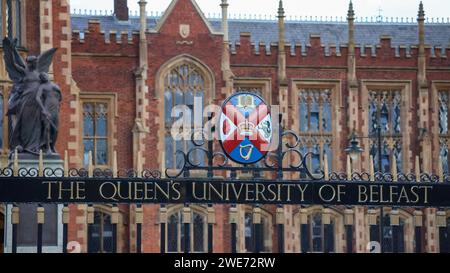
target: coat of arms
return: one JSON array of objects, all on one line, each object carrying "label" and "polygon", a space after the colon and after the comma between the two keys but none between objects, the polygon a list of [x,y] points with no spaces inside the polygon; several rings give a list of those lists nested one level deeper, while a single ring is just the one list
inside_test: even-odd
[{"label": "coat of arms", "polygon": [[225,152],[230,159],[241,164],[251,164],[260,161],[267,154],[272,138],[272,123],[270,110],[268,106],[261,97],[251,93],[244,92],[233,95],[224,102],[220,119],[220,142]]},{"label": "coat of arms", "polygon": [[180,27],[180,34],[183,39],[187,39],[185,38],[189,37],[190,33],[190,25],[185,24],[181,24]]}]

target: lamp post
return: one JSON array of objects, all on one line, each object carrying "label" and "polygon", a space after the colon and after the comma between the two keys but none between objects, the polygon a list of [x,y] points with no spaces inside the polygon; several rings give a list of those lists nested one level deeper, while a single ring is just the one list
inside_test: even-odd
[{"label": "lamp post", "polygon": [[[358,139],[365,139],[363,138],[371,139],[376,138],[378,145],[378,170],[381,174],[383,172],[382,161],[382,140],[381,127],[378,123],[376,126],[376,136],[358,137],[354,130],[350,138],[350,145],[344,151],[349,154],[352,161],[357,160],[358,156],[364,151],[359,145]],[[384,226],[384,210],[382,206],[380,208],[380,224],[379,222],[380,230],[380,244],[381,252],[383,252],[383,248]]]}]

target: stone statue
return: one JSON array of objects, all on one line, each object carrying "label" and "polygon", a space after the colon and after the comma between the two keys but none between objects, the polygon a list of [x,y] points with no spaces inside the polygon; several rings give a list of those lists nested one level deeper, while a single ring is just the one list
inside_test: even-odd
[{"label": "stone statue", "polygon": [[62,98],[60,88],[49,80],[48,73],[54,55],[56,51],[55,48],[47,51],[38,56],[27,56],[26,62],[22,59],[17,50],[17,41],[6,37],[3,41],[4,57],[6,69],[13,83],[13,87],[9,98],[7,115],[9,120],[10,135],[9,136],[9,146],[11,153],[17,149],[18,153],[25,154],[38,155],[41,149],[48,155],[57,155],[55,147],[58,132],[60,104]]}]

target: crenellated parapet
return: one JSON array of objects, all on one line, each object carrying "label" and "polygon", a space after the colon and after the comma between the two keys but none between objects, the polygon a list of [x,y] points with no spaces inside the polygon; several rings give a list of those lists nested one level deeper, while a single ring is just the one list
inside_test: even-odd
[{"label": "crenellated parapet", "polygon": [[[309,41],[289,42],[285,43],[285,49],[288,65],[311,65],[320,63],[326,65],[345,65],[348,54],[348,44],[323,43],[320,34],[310,34]],[[355,56],[358,65],[373,65],[384,66],[388,65],[401,66],[415,66],[417,61],[418,51],[418,45],[414,44],[394,44],[391,36],[382,35],[377,44],[355,44]],[[232,63],[244,64],[245,63],[254,64],[254,63],[271,65],[276,61],[276,57],[278,53],[278,43],[254,42],[250,32],[241,32],[239,41],[231,42],[230,45],[231,59]],[[427,61],[430,65],[439,66],[450,65],[450,45],[444,46],[438,46],[426,45],[425,49]]]},{"label": "crenellated parapet", "polygon": [[74,52],[99,53],[114,53],[131,54],[136,55],[137,53],[139,42],[139,31],[131,31],[115,30],[111,29],[106,31],[102,30],[100,20],[89,20],[87,29],[78,30],[74,29],[72,32],[72,44]]}]

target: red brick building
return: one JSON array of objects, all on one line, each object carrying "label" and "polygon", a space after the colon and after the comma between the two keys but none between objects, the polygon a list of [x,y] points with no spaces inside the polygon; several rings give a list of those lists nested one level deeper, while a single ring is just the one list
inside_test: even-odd
[{"label": "red brick building", "polygon": [[[53,47],[59,48],[50,73],[63,92],[63,99],[58,151],[67,151],[70,167],[79,168],[86,166],[89,150],[93,155],[93,164],[99,168],[111,168],[116,152],[119,169],[163,169],[177,166],[175,150],[189,148],[187,143],[173,141],[170,136],[170,111],[173,105],[184,104],[191,106],[194,97],[202,97],[205,104],[220,104],[228,95],[244,90],[258,93],[270,104],[279,105],[283,116],[283,124],[301,135],[304,149],[315,154],[310,163],[312,167],[320,166],[326,153],[332,170],[345,171],[349,135],[354,131],[360,136],[370,136],[378,125],[383,130],[382,165],[374,167],[388,172],[394,161],[401,172],[415,172],[419,164],[420,171],[430,173],[448,172],[449,150],[448,116],[450,105],[450,22],[443,20],[426,20],[422,4],[416,18],[382,18],[357,20],[351,4],[346,19],[285,19],[283,5],[279,2],[277,18],[228,19],[228,1],[221,0],[222,18],[206,18],[194,0],[174,0],[163,14],[155,14],[145,0],[140,1],[140,15],[129,14],[126,0],[114,0],[114,14],[71,11],[69,0],[1,0],[1,35],[18,37],[24,54],[37,54]],[[339,207],[325,208],[319,206],[301,207],[285,206],[284,213],[286,252],[346,252],[350,240],[353,252],[364,252],[378,222],[377,211],[360,207],[349,209]],[[143,252],[160,252],[160,222],[166,223],[166,252],[180,252],[183,248],[183,221],[191,217],[191,252],[207,252],[207,223],[214,224],[214,252],[230,252],[230,206],[217,205],[210,209],[200,206],[192,206],[185,212],[181,206],[144,205],[143,210]],[[82,251],[110,251],[111,240],[116,240],[119,252],[136,252],[136,206],[104,206],[70,205],[69,241],[80,242]],[[385,208],[383,236],[387,251],[409,252],[450,252],[450,211],[443,215],[434,209],[422,210]],[[252,251],[253,232],[251,222],[257,218],[263,225],[262,251],[277,251],[276,206],[264,206],[261,211],[242,205],[237,205],[238,252]],[[360,171],[368,171],[370,158],[378,159],[376,142],[366,137],[361,144],[364,151],[354,168]],[[12,84],[1,61],[0,66],[0,90],[4,107]],[[5,162],[8,153],[7,120],[3,119],[2,154]],[[353,238],[346,238],[345,228],[348,224],[354,227]],[[111,236],[111,223],[118,223],[117,239]],[[393,226],[401,231],[394,244],[391,234]],[[415,237],[415,227],[423,227],[424,233]],[[96,226],[89,235],[87,229],[89,220]],[[5,215],[6,208],[2,206],[1,215]]]}]

